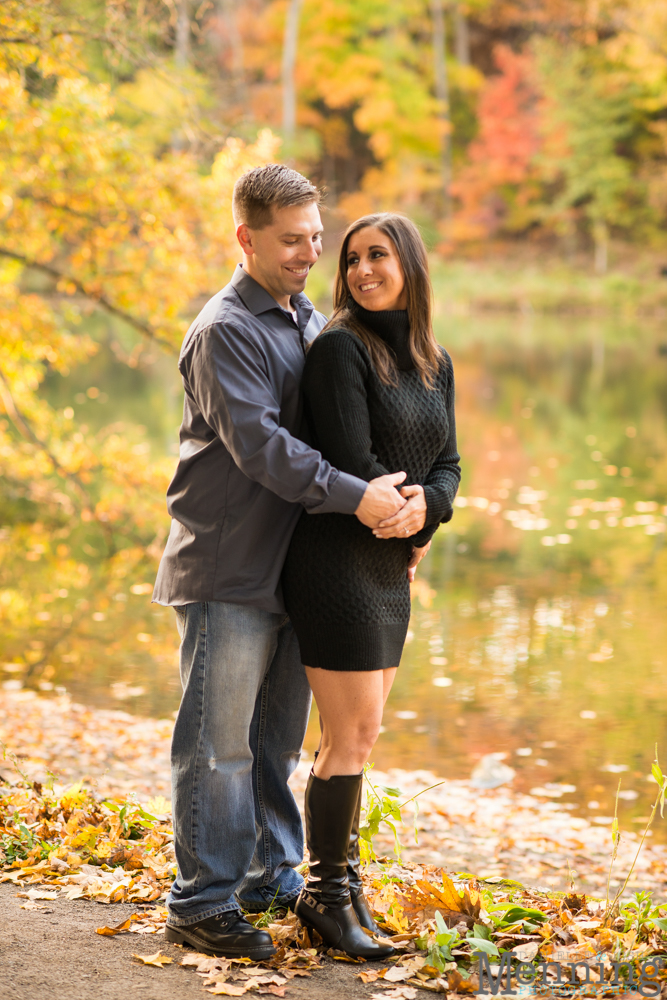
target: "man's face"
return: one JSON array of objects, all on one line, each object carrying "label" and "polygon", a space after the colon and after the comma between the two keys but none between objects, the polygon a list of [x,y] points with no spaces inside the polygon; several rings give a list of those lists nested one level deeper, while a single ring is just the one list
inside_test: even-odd
[{"label": "man's face", "polygon": [[237,230],[237,237],[245,253],[244,269],[256,280],[283,306],[288,306],[290,296],[302,292],[305,288],[309,270],[317,261],[322,250],[322,224],[317,204],[311,203],[274,210],[272,223],[261,229],[253,229],[242,223]]}]

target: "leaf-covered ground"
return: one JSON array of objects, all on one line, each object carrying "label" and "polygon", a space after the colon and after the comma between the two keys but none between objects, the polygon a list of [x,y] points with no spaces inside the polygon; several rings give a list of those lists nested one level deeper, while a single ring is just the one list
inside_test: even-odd
[{"label": "leaf-covered ground", "polygon": [[[546,991],[553,989],[558,963],[565,982],[572,975],[571,962],[588,962],[593,987],[602,992],[627,987],[630,968],[638,976],[642,964],[667,955],[666,852],[660,845],[645,845],[625,897],[610,913],[603,900],[611,846],[610,831],[573,816],[554,803],[503,789],[481,792],[458,780],[428,791],[419,799],[419,844],[406,847],[401,863],[385,858],[365,872],[367,894],[378,919],[394,937],[399,957],[382,967],[360,962],[358,977],[372,999],[414,1000],[420,990],[464,994],[477,991],[480,954],[495,975],[506,954],[524,963],[524,983],[531,967]],[[170,963],[158,948],[166,917],[163,901],[174,872],[172,837],[167,797],[169,722],[136,719],[123,713],[94,711],[73,704],[65,697],[50,700],[25,693],[3,693],[0,705],[0,737],[7,746],[0,797],[0,882],[12,883],[24,909],[45,910],[54,899],[89,899],[104,903],[135,903],[135,914],[117,923],[112,909],[101,911],[100,938],[134,932],[152,946],[135,949],[135,961],[158,968]],[[292,914],[262,914],[279,950],[270,962],[254,965],[185,953],[181,964],[201,976],[203,988],[216,995],[238,996],[251,992],[287,996],[294,980],[323,973],[323,943],[310,937]],[[610,894],[625,878],[638,845],[636,836],[627,835],[620,845]],[[434,781],[430,773],[392,773],[391,778],[408,797]],[[378,854],[391,847],[394,839],[377,837]],[[308,770],[303,765],[296,777],[297,795]],[[667,971],[657,973],[667,996]],[[408,844],[412,829],[407,825],[402,839]]]}]

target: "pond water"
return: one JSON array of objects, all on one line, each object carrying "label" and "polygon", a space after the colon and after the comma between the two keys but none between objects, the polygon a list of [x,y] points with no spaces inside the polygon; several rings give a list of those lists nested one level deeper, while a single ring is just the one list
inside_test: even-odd
[{"label": "pond water", "polygon": [[[457,416],[464,477],[453,521],[439,530],[415,587],[412,622],[403,661],[385,712],[384,730],[372,757],[380,768],[425,769],[450,778],[468,777],[483,755],[497,754],[516,771],[515,788],[537,789],[582,814],[609,823],[620,776],[620,814],[627,829],[648,815],[654,786],[647,781],[656,742],[667,765],[667,559],[664,546],[667,502],[667,350],[661,330],[636,321],[453,315],[439,309],[437,334],[453,356],[457,380]],[[153,716],[172,715],[178,704],[177,641],[172,611],[149,605],[154,564],[148,560],[142,580],[106,579],[103,564],[80,567],[81,579],[51,580],[41,563],[18,559],[3,577],[6,597],[0,648],[6,688],[34,684],[46,692],[66,688],[76,700]],[[174,454],[181,394],[173,360],[157,355],[130,369],[105,345],[89,366],[50,383],[46,390],[55,404],[75,406],[78,418],[93,427],[119,420],[143,424],[153,454]],[[313,716],[306,746],[312,753],[318,737]],[[664,820],[653,836],[663,839]]]}]

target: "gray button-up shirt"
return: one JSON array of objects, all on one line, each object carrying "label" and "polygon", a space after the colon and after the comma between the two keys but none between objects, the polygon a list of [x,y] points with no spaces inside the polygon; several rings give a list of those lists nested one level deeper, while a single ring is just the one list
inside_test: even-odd
[{"label": "gray button-up shirt", "polygon": [[166,498],[173,523],[158,573],[153,600],[165,606],[212,600],[251,605],[274,612],[284,611],[279,578],[292,533],[303,506],[310,511],[354,514],[366,489],[366,482],[334,469],[320,454],[297,437],[301,429],[302,407],[300,384],[307,346],[327,322],[303,293],[292,297],[297,322],[239,264],[229,284],[206,304],[186,335],[178,361],[185,391],[183,422],[180,431],[180,459]]}]

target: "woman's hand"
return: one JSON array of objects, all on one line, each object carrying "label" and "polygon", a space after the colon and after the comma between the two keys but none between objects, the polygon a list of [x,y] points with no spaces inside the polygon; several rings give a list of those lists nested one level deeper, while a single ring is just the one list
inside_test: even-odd
[{"label": "woman's hand", "polygon": [[425,523],[427,508],[423,487],[419,485],[405,486],[400,490],[401,496],[408,499],[406,505],[396,514],[380,522],[373,532],[376,538],[385,538],[400,537],[407,538],[421,530]]},{"label": "woman's hand", "polygon": [[431,540],[424,547],[413,547],[412,555],[408,564],[407,573],[409,582],[412,583],[415,578],[416,568],[419,563],[424,557],[429,550],[431,545]]}]

